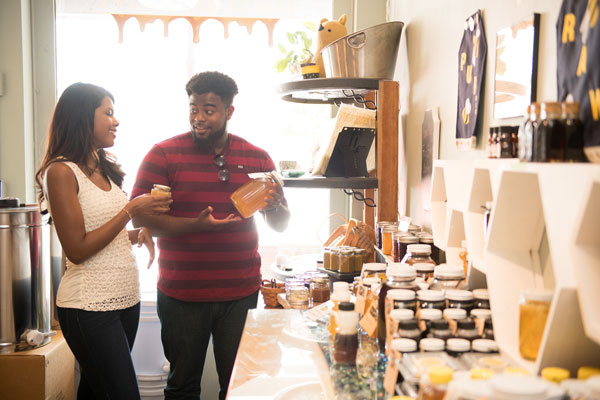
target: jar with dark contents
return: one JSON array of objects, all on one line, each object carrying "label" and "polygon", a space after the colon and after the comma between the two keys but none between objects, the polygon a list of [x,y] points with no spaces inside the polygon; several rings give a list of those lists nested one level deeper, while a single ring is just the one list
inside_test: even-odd
[{"label": "jar with dark contents", "polygon": [[464,281],[464,271],[463,266],[459,265],[441,264],[434,268],[434,280],[431,286],[431,289],[439,290],[443,291],[453,289],[463,289]]},{"label": "jar with dark contents", "polygon": [[333,344],[332,358],[337,364],[355,365],[356,354],[358,347],[358,334],[357,330],[358,322],[358,314],[354,308],[354,304],[349,302],[341,302],[338,307],[338,311],[336,315],[337,329],[334,339]]},{"label": "jar with dark contents", "polygon": [[484,323],[484,328],[482,336],[483,339],[487,339],[494,340],[495,338],[493,327],[493,323],[492,319],[486,319]]},{"label": "jar with dark contents", "polygon": [[442,319],[442,312],[438,309],[429,308],[427,309],[423,309],[419,310],[418,320],[419,322],[419,326],[421,330],[421,338],[430,337],[431,325],[433,321]]},{"label": "jar with dark contents", "polygon": [[376,230],[375,228],[376,234],[376,246],[380,249],[382,249],[383,237],[383,228],[386,226],[395,224],[395,222],[391,221],[380,221],[376,223]]},{"label": "jar with dark contents", "polygon": [[392,257],[394,261],[395,262],[399,262],[402,258],[400,255],[400,243],[399,241],[400,237],[409,235],[408,234],[408,233],[400,231],[396,231],[392,233]]},{"label": "jar with dark contents", "polygon": [[444,294],[442,291],[434,290],[419,290],[417,293],[418,305],[421,310],[426,309],[436,309],[440,310],[440,312],[444,310],[446,304]]},{"label": "jar with dark contents", "polygon": [[473,296],[472,292],[467,290],[446,290],[445,295],[447,302],[447,308],[454,308],[465,309],[468,313],[472,310],[474,305]]},{"label": "jar with dark contents", "polygon": [[434,265],[430,263],[416,263],[412,265],[415,269],[417,278],[421,278],[422,279],[426,282],[428,283],[432,282],[435,265]]},{"label": "jar with dark contents", "polygon": [[397,334],[399,338],[406,338],[414,340],[417,342],[421,339],[421,331],[418,326],[417,320],[413,319],[411,320],[402,320],[398,322],[398,327]]},{"label": "jar with dark contents", "polygon": [[431,258],[432,258],[436,265],[440,263],[440,249],[436,246],[434,244],[434,240],[433,235],[432,235],[428,233],[419,237],[419,243],[423,244],[430,245],[431,254]]},{"label": "jar with dark contents", "polygon": [[452,337],[452,332],[447,321],[443,319],[431,321],[431,325],[429,335],[429,337],[437,338],[441,339],[445,341]]},{"label": "jar with dark contents", "polygon": [[361,248],[357,248],[354,250],[355,260],[354,269],[353,273],[357,273],[361,272],[363,266],[366,262],[367,254],[366,250]]},{"label": "jar with dark contents", "polygon": [[579,102],[563,102],[561,105],[561,118],[563,122],[565,130],[565,140],[566,144],[565,155],[565,161],[574,162],[586,162],[587,160],[584,152],[583,125],[579,117]]},{"label": "jar with dark contents", "polygon": [[394,262],[401,262],[406,255],[408,246],[419,243],[419,238],[415,236],[409,235],[405,233],[404,235],[397,235],[397,256],[398,257],[394,256],[394,260],[398,259],[399,260]]},{"label": "jar with dark contents", "polygon": [[502,126],[499,128],[500,132],[500,158],[513,158],[513,152],[512,133],[513,129],[512,126]]},{"label": "jar with dark contents", "polygon": [[472,291],[474,300],[474,304],[473,308],[478,309],[490,309],[489,293],[487,289],[475,289]]},{"label": "jar with dark contents", "polygon": [[471,342],[468,340],[457,338],[451,338],[446,341],[446,352],[451,356],[457,358],[470,351],[471,349]]},{"label": "jar with dark contents", "polygon": [[324,274],[319,274],[314,276],[313,277],[310,286],[310,291],[313,303],[322,303],[328,301],[330,297],[330,280],[328,275]]},{"label": "jar with dark contents", "polygon": [[475,323],[472,319],[469,318],[457,321],[457,328],[456,337],[464,339],[471,341],[481,338],[480,337],[479,333],[476,328]]},{"label": "jar with dark contents", "polygon": [[538,125],[535,133],[534,152],[534,161],[540,162],[563,161],[565,157],[565,129],[560,117],[561,110],[559,103],[553,102],[543,102],[541,105],[541,121]]},{"label": "jar with dark contents", "polygon": [[407,254],[403,257],[402,262],[409,265],[413,265],[417,263],[429,263],[435,266],[435,263],[431,257],[431,246],[423,244],[411,244],[407,246]]}]

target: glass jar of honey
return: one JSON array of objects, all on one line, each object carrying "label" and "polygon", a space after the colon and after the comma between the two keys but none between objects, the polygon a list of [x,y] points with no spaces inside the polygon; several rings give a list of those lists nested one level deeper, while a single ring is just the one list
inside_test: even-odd
[{"label": "glass jar of honey", "polygon": [[519,344],[520,353],[523,357],[529,360],[536,360],[544,332],[547,318],[549,312],[553,294],[553,291],[541,289],[530,289],[521,291],[520,304]]},{"label": "glass jar of honey", "polygon": [[154,184],[150,194],[153,196],[159,196],[163,195],[166,196],[170,195],[171,189],[169,186],[164,185]]},{"label": "glass jar of honey", "polygon": [[392,251],[393,245],[392,237],[393,233],[398,231],[397,225],[387,225],[383,227],[382,234],[382,246],[381,251],[386,255],[392,255]]},{"label": "glass jar of honey", "polygon": [[310,284],[310,293],[313,304],[318,303],[322,303],[328,301],[330,297],[330,280],[328,274],[318,274],[314,275]]},{"label": "glass jar of honey", "polygon": [[248,175],[252,178],[231,194],[230,199],[240,214],[244,218],[248,218],[256,212],[267,206],[265,198],[270,190],[274,190],[277,186],[281,186],[282,182],[275,172]]}]

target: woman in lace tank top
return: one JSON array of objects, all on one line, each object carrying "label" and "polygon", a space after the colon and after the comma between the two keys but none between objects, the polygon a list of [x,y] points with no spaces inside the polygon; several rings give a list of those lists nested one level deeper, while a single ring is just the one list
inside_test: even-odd
[{"label": "woman in lace tank top", "polygon": [[114,115],[112,94],[102,88],[91,84],[77,83],[66,88],[56,105],[50,127],[45,155],[36,176],[40,191],[40,204],[50,212],[59,238],[67,259],[67,269],[61,281],[57,296],[58,318],[65,338],[80,365],[81,377],[77,395],[77,399],[140,399],[131,353],[139,321],[140,306],[138,271],[132,251],[132,244],[147,245],[151,255],[150,264],[154,257],[154,244],[147,229],[127,231],[126,225],[134,216],[162,214],[168,211],[172,200],[167,196],[142,195],[129,201],[121,188],[124,175],[114,157],[103,149],[113,146],[119,124]]}]

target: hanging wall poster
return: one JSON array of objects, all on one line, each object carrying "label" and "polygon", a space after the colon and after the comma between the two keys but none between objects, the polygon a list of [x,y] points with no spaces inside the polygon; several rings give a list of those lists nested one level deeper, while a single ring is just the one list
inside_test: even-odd
[{"label": "hanging wall poster", "polygon": [[479,111],[482,104],[481,97],[484,82],[487,47],[481,10],[479,10],[465,21],[464,32],[458,55],[458,93],[456,135],[457,150],[462,151],[468,151],[474,149],[476,145],[476,136],[480,128],[481,120]]},{"label": "hanging wall poster", "polygon": [[578,101],[580,106],[579,116],[584,126],[584,140],[585,152],[589,160],[595,163],[600,163],[600,62],[600,21],[598,21],[600,6],[599,1],[564,0],[560,10],[557,22],[557,71],[558,101]]}]

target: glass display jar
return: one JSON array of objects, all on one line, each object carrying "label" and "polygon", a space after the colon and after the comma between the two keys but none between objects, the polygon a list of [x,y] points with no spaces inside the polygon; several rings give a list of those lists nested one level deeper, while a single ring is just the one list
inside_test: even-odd
[{"label": "glass display jar", "polygon": [[392,237],[393,233],[398,231],[397,225],[385,225],[382,230],[382,246],[381,251],[386,255],[392,255],[392,250],[393,246]]},{"label": "glass display jar", "polygon": [[402,263],[408,264],[412,266],[417,263],[428,263],[434,265],[436,264],[431,257],[431,246],[423,244],[411,244],[407,246],[407,252],[403,258]]},{"label": "glass display jar", "polygon": [[353,251],[350,249],[341,249],[340,252],[339,272],[342,273],[351,273],[354,271],[353,258]]},{"label": "glass display jar", "polygon": [[438,290],[419,290],[417,293],[418,305],[421,310],[426,309],[437,309],[443,311],[446,307],[445,297],[443,292]]},{"label": "glass display jar", "polygon": [[259,173],[247,182],[242,185],[231,194],[230,198],[233,204],[243,218],[248,218],[257,211],[267,206],[265,199],[269,191],[274,190],[283,183],[276,172],[270,172],[268,173]]},{"label": "glass display jar", "polygon": [[446,290],[445,295],[447,302],[447,308],[454,308],[465,309],[468,313],[473,309],[474,303],[473,299],[473,295],[471,291],[465,290],[449,289],[451,290]]},{"label": "glass display jar", "polygon": [[433,290],[442,290],[442,291],[454,289],[463,289],[464,281],[464,274],[463,267],[459,265],[440,264],[434,268],[434,280],[430,288]]},{"label": "glass display jar", "polygon": [[549,312],[553,294],[552,290],[534,289],[521,291],[520,306],[519,343],[519,349],[522,356],[529,360],[536,360],[544,331],[547,317]]},{"label": "glass display jar", "polygon": [[334,271],[339,272],[341,259],[341,250],[335,247],[330,249],[330,270]]}]

